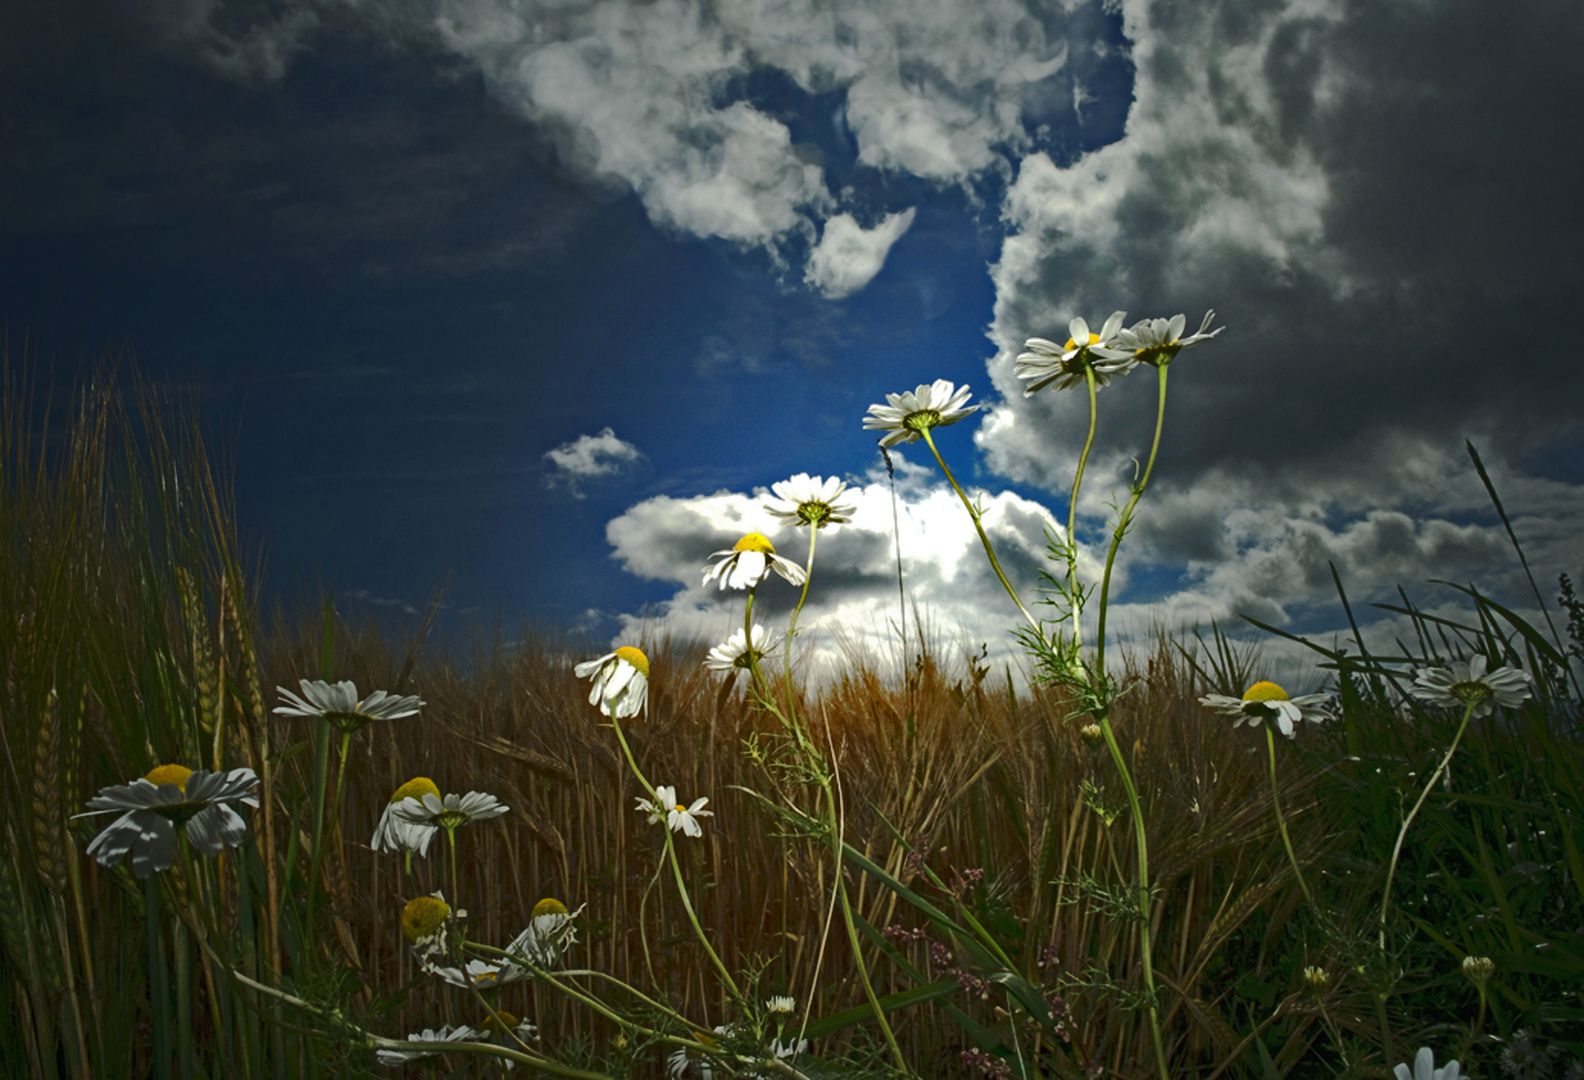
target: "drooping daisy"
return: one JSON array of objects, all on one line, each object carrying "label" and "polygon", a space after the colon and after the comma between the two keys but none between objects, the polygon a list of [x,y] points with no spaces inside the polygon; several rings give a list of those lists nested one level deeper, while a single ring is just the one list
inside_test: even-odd
[{"label": "drooping daisy", "polygon": [[510,809],[491,794],[471,791],[465,795],[447,794],[443,799],[434,792],[424,791],[420,798],[407,797],[394,806],[394,814],[404,821],[416,825],[453,830],[465,824],[488,820],[504,815]]},{"label": "drooping daisy", "polygon": [[730,673],[750,667],[750,655],[753,663],[762,660],[782,644],[780,636],[759,624],[754,624],[751,629],[752,648],[750,654],[749,639],[741,628],[734,631],[726,641],[711,648],[704,661],[704,666],[713,671]]},{"label": "drooping daisy", "polygon": [[1086,384],[1086,370],[1093,370],[1097,388],[1108,384],[1112,376],[1123,374],[1132,367],[1135,361],[1111,355],[1106,351],[1118,334],[1126,312],[1116,311],[1104,323],[1099,333],[1091,332],[1085,319],[1078,317],[1069,322],[1069,337],[1064,345],[1038,337],[1026,340],[1025,351],[1015,359],[1014,373],[1017,378],[1030,381],[1025,390],[1025,398],[1048,386],[1052,385],[1059,391]]},{"label": "drooping daisy", "polygon": [[1505,666],[1487,673],[1488,658],[1482,654],[1476,654],[1467,661],[1452,661],[1448,666],[1429,668],[1418,672],[1411,691],[1416,698],[1430,704],[1453,708],[1462,708],[1472,704],[1475,718],[1491,715],[1496,704],[1511,708],[1521,704],[1530,694],[1531,676],[1521,669]]},{"label": "drooping daisy", "polygon": [[730,549],[715,552],[709,557],[718,561],[704,568],[703,585],[717,579],[722,592],[727,588],[742,589],[756,588],[767,579],[772,569],[795,587],[804,583],[805,571],[796,564],[776,554],[773,544],[762,533],[747,533]]},{"label": "drooping daisy", "polygon": [[397,788],[382,814],[371,842],[374,851],[393,853],[415,852],[426,857],[429,846],[439,827],[435,824],[417,822],[398,814],[395,809],[407,799],[419,800],[428,795],[439,796],[439,790],[433,781],[425,777],[416,777]]},{"label": "drooping daisy", "polygon": [[771,485],[775,496],[765,506],[774,515],[792,525],[811,525],[820,529],[827,525],[849,523],[856,509],[854,505],[838,501],[848,485],[837,477],[811,477],[806,473],[800,473]]},{"label": "drooping daisy", "polygon": [[1215,312],[1208,310],[1198,331],[1187,338],[1181,338],[1185,325],[1185,315],[1180,313],[1170,319],[1142,320],[1131,327],[1118,331],[1113,342],[1096,350],[1110,362],[1122,361],[1130,365],[1141,363],[1164,368],[1184,349],[1213,338],[1226,327],[1218,327],[1212,331],[1209,327]]},{"label": "drooping daisy", "polygon": [[444,1051],[449,1043],[475,1041],[482,1033],[464,1024],[453,1029],[447,1025],[438,1030],[426,1029],[420,1033],[409,1034],[408,1039],[413,1048],[381,1048],[376,1051],[376,1058],[380,1064],[395,1067],[411,1061],[431,1057]]},{"label": "drooping daisy", "polygon": [[301,697],[281,687],[276,688],[288,703],[274,708],[274,713],[306,717],[322,717],[344,734],[355,733],[372,720],[389,720],[415,715],[425,703],[415,696],[395,696],[376,690],[368,698],[359,700],[354,682],[344,681],[331,685],[323,681],[300,680]]},{"label": "drooping daisy", "polygon": [[[696,1065],[698,1073],[704,1080],[712,1080],[713,1074],[709,1058],[697,1051],[683,1046],[672,1053],[668,1058],[667,1071],[669,1076],[675,1080],[688,1073],[690,1066]],[[713,1035],[697,1031],[692,1032],[694,1040],[710,1047],[718,1047],[720,1043],[719,1036],[728,1034],[727,1027],[715,1026]]]},{"label": "drooping daisy", "polygon": [[589,703],[618,718],[629,718],[646,710],[649,663],[644,653],[635,647],[624,646],[598,659],[578,664],[573,669],[578,678],[592,678],[592,687],[589,698]]},{"label": "drooping daisy", "polygon": [[863,422],[865,429],[888,432],[879,441],[881,447],[888,448],[907,442],[918,441],[926,430],[953,424],[980,407],[965,405],[972,394],[966,384],[958,390],[951,381],[942,379],[930,384],[920,384],[913,391],[886,395],[888,405],[870,405]]},{"label": "drooping daisy", "polygon": [[449,984],[465,989],[489,990],[528,978],[530,973],[509,960],[491,961],[472,959],[461,969],[454,967],[434,967],[433,973]]},{"label": "drooping daisy", "polygon": [[702,809],[710,800],[706,797],[697,798],[689,807],[684,807],[677,801],[674,787],[662,786],[655,789],[658,805],[640,797],[635,808],[648,813],[648,820],[652,823],[659,823],[663,817],[673,832],[681,832],[690,837],[701,837],[702,827],[697,819],[706,816],[713,816],[713,812]]},{"label": "drooping daisy", "polygon": [[[513,1014],[504,1010],[497,1010],[492,1014],[488,1014],[480,1021],[480,1029],[486,1041],[499,1043],[504,1046],[512,1048],[538,1038],[536,1026],[526,1020],[520,1020]],[[507,1071],[512,1071],[517,1063],[509,1059],[502,1059],[502,1063]]]},{"label": "drooping daisy", "polygon": [[582,906],[575,912],[570,912],[560,900],[548,897],[540,900],[534,907],[529,925],[511,944],[507,951],[542,967],[553,967],[565,950],[576,943],[574,918],[584,910]]},{"label": "drooping daisy", "polygon": [[429,895],[416,898],[405,904],[401,917],[401,926],[403,934],[418,956],[427,963],[433,957],[444,953],[445,928],[452,915],[452,909],[445,901],[441,892],[437,891]]},{"label": "drooping daisy", "polygon": [[130,853],[133,874],[141,880],[170,867],[173,859],[177,825],[184,825],[189,842],[208,855],[219,855],[225,847],[238,847],[246,837],[246,824],[231,804],[243,803],[257,809],[258,799],[251,794],[258,782],[252,769],[241,768],[219,773],[173,765],[161,765],[130,784],[107,786],[85,803],[90,809],[73,819],[115,812],[122,813],[91,841],[86,852],[106,867],[118,864]]},{"label": "drooping daisy", "polygon": [[1417,1052],[1412,1069],[1406,1064],[1399,1063],[1393,1067],[1397,1080],[1462,1080],[1461,1066],[1457,1059],[1440,1068],[1435,1068],[1433,1051],[1427,1047],[1421,1047]]},{"label": "drooping daisy", "polygon": [[1304,695],[1292,700],[1278,684],[1264,680],[1251,686],[1240,699],[1214,693],[1200,698],[1201,703],[1235,719],[1234,727],[1247,723],[1254,728],[1264,720],[1270,719],[1285,736],[1292,737],[1297,723],[1304,721],[1320,723],[1333,718],[1323,706],[1329,701],[1329,695],[1321,694]]}]

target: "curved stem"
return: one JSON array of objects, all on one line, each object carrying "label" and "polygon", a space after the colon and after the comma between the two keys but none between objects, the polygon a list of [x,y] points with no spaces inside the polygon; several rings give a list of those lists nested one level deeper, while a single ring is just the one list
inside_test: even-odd
[{"label": "curved stem", "polygon": [[1098,618],[1096,671],[1103,678],[1105,669],[1104,662],[1109,591],[1115,558],[1121,542],[1131,525],[1133,513],[1148,483],[1156,460],[1161,439],[1167,386],[1168,367],[1162,364],[1159,368],[1159,388],[1157,414],[1151,450],[1143,475],[1135,485],[1128,502],[1119,516],[1107,557],[1102,582]]},{"label": "curved stem", "polygon": [[666,828],[664,838],[667,855],[670,861],[684,911],[700,942],[734,998],[740,1003],[745,1001],[744,996],[702,929],[692,904],[682,873],[671,830]]},{"label": "curved stem", "polygon": [[1097,424],[1096,384],[1092,367],[1086,367],[1085,372],[1089,409],[1089,420],[1086,438],[1075,473],[1069,500],[1069,511],[1066,537],[1068,553],[1067,591],[1072,616],[1075,657],[1081,642],[1081,611],[1082,605],[1077,592],[1077,564],[1078,550],[1076,538],[1076,513],[1080,489],[1088,458],[1094,442]]},{"label": "curved stem", "polygon": [[1152,907],[1149,880],[1147,838],[1141,804],[1134,782],[1114,733],[1108,714],[1102,711],[1097,718],[1113,761],[1122,779],[1129,804],[1134,830],[1137,855],[1138,877],[1136,904],[1140,919],[1140,952],[1148,1000],[1147,1010],[1158,1071],[1162,1080],[1170,1080],[1155,991],[1151,939],[1151,923]]},{"label": "curved stem", "polygon": [[[805,578],[799,600],[790,617],[785,645],[785,677],[788,711],[793,709],[793,693],[792,646],[796,633],[797,622],[806,600],[811,583],[818,532],[818,524],[809,522],[810,536],[808,553],[805,570]],[[750,653],[752,643],[750,638]]]},{"label": "curved stem", "polygon": [[1314,906],[1314,899],[1302,873],[1292,845],[1280,806],[1276,766],[1274,733],[1270,724],[1265,724],[1266,730],[1272,786],[1273,803],[1280,833],[1296,878],[1311,908]]},{"label": "curved stem", "polygon": [[1385,943],[1386,927],[1393,881],[1402,846],[1409,828],[1415,817],[1447,767],[1466,730],[1476,702],[1470,701],[1466,706],[1463,716],[1452,743],[1404,821],[1395,842],[1385,884],[1379,920],[1379,947],[1383,955],[1386,947]]},{"label": "curved stem", "polygon": [[929,429],[925,428],[921,433],[946,477],[969,513],[993,570],[1010,597],[1029,624],[1043,640],[1043,633],[1039,622],[1026,608],[1003,571],[990,541],[983,528],[980,515],[966,495],[947,466],[933,441]]}]

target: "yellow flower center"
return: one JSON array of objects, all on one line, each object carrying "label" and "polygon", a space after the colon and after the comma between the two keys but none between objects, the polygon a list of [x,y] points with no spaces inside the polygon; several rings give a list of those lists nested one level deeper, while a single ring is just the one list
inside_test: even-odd
[{"label": "yellow flower center", "polygon": [[1081,343],[1070,337],[1065,344],[1065,351],[1071,351],[1077,348],[1092,346],[1099,344],[1100,340],[1098,335],[1092,332],[1087,335],[1087,340]]},{"label": "yellow flower center", "polygon": [[617,648],[615,655],[618,659],[626,661],[647,678],[649,674],[649,662],[645,654],[639,649],[629,646]]},{"label": "yellow flower center", "polygon": [[179,764],[159,765],[150,771],[144,779],[157,786],[171,784],[176,786],[184,792],[186,783],[194,771]]},{"label": "yellow flower center", "polygon": [[516,1028],[520,1022],[516,1016],[504,1010],[497,1010],[493,1015],[489,1015],[480,1025],[484,1030],[500,1035],[504,1035],[512,1029]]},{"label": "yellow flower center", "polygon": [[412,798],[421,802],[424,794],[434,794],[437,798],[441,795],[438,787],[433,781],[425,777],[416,777],[398,787],[390,799],[391,803],[398,803],[407,798]]},{"label": "yellow flower center", "polygon": [[907,414],[903,420],[903,425],[906,429],[918,432],[922,434],[942,423],[942,416],[939,410],[933,409],[924,409]]},{"label": "yellow flower center", "polygon": [[674,812],[685,813],[685,808],[679,804],[673,807]]},{"label": "yellow flower center", "polygon": [[411,944],[432,937],[439,931],[451,913],[450,906],[438,897],[426,896],[417,898],[407,903],[401,917],[402,932]]},{"label": "yellow flower center", "polygon": [[568,908],[558,899],[546,897],[540,900],[535,906],[532,913],[534,918],[549,915],[568,915]]},{"label": "yellow flower center", "polygon": [[743,536],[734,546],[734,551],[752,551],[767,554],[774,554],[775,550],[771,542],[762,533],[752,532]]},{"label": "yellow flower center", "polygon": [[1278,685],[1269,681],[1261,681],[1250,687],[1242,697],[1243,701],[1267,702],[1272,701],[1290,701],[1289,695]]}]

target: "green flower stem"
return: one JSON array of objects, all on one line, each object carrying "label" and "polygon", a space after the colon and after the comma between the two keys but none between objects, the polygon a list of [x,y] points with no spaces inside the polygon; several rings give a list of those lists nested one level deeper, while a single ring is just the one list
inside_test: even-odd
[{"label": "green flower stem", "polygon": [[322,859],[325,812],[325,797],[328,786],[330,723],[321,715],[314,720],[314,786],[312,808],[312,844],[303,929],[302,933],[311,942],[314,937],[315,890]]},{"label": "green flower stem", "polygon": [[1157,415],[1151,451],[1143,475],[1134,486],[1129,500],[1119,516],[1107,557],[1102,582],[1098,617],[1096,671],[1102,678],[1105,670],[1106,626],[1109,591],[1115,559],[1122,540],[1131,526],[1134,511],[1148,483],[1156,460],[1161,439],[1166,398],[1168,368],[1165,364],[1158,366],[1159,384]]},{"label": "green flower stem", "polygon": [[837,850],[837,893],[845,927],[862,987],[898,1070],[905,1076],[913,1076],[893,1031],[885,1015],[883,1006],[874,988],[861,952],[861,944],[856,927],[840,864],[841,852]]},{"label": "green flower stem", "polygon": [[1066,541],[1068,554],[1067,592],[1072,611],[1074,649],[1073,654],[1076,658],[1081,642],[1081,604],[1078,594],[1077,569],[1076,512],[1081,485],[1089,455],[1094,442],[1097,426],[1097,389],[1092,365],[1085,365],[1085,373],[1089,411],[1089,420],[1085,443],[1081,452],[1070,493]]},{"label": "green flower stem", "polygon": [[1039,621],[1028,611],[1003,571],[989,539],[983,528],[980,515],[954,477],[934,443],[929,428],[922,428],[920,432],[936,459],[943,472],[970,515],[993,570],[1008,594],[1034,631],[1043,639],[1043,632]]},{"label": "green flower stem", "polygon": [[455,826],[446,826],[450,858],[452,893],[451,905],[454,911],[460,904],[460,897],[457,858],[456,859]]},{"label": "green flower stem", "polygon": [[[809,522],[810,533],[809,546],[805,569],[805,578],[799,600],[790,617],[785,645],[785,678],[788,708],[793,709],[793,694],[792,645],[795,636],[798,619],[807,597],[811,584],[817,539],[819,528],[817,523]],[[752,659],[752,643],[750,637],[749,644],[750,659]]]},{"label": "green flower stem", "polygon": [[[671,831],[662,817],[666,850],[685,912],[701,944],[735,999],[743,1003],[746,999],[704,933],[693,908],[674,846]],[[620,745],[629,766],[649,796],[650,801],[662,814],[666,811],[654,787],[641,772],[612,707],[610,717]]]},{"label": "green flower stem", "polygon": [[161,939],[161,926],[160,881],[157,875],[152,874],[144,880],[144,891],[147,946],[147,956],[154,1057],[154,1076],[162,1080],[169,1080],[171,1073],[171,1040],[168,1010],[169,998],[166,987],[167,973]]},{"label": "green flower stem", "polygon": [[1266,723],[1266,730],[1272,786],[1273,804],[1280,833],[1296,878],[1311,908],[1315,905],[1313,896],[1302,873],[1289,836],[1280,805],[1276,770],[1275,737],[1270,724]]},{"label": "green flower stem", "polygon": [[1470,700],[1466,705],[1463,716],[1452,743],[1401,826],[1394,845],[1384,889],[1379,921],[1379,933],[1378,942],[1381,953],[1385,953],[1386,925],[1394,876],[1402,847],[1408,830],[1417,814],[1446,769],[1465,732],[1478,700]]},{"label": "green flower stem", "polygon": [[1130,808],[1136,843],[1138,871],[1137,907],[1140,917],[1140,946],[1142,965],[1149,1004],[1147,1010],[1158,1071],[1162,1080],[1170,1080],[1160,1022],[1153,969],[1151,937],[1151,907],[1146,833],[1141,804],[1136,787],[1117,740],[1107,712],[1102,711],[1097,718],[1110,753],[1122,779]]},{"label": "green flower stem", "polygon": [[755,692],[762,698],[768,698],[766,682],[759,667],[758,660],[752,647],[752,620],[751,615],[757,588],[755,586],[748,589],[744,618],[745,654],[748,658],[751,678]]}]

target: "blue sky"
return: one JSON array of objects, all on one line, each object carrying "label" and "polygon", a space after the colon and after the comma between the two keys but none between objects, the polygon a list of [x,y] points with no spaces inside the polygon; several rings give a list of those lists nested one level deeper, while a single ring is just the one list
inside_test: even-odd
[{"label": "blue sky", "polygon": [[[1341,625],[1327,563],[1337,564],[1356,599],[1392,599],[1398,582],[1431,607],[1454,599],[1425,579],[1472,580],[1521,602],[1527,589],[1462,446],[1480,445],[1548,596],[1560,571],[1584,574],[1584,382],[1568,341],[1584,292],[1584,160],[1574,115],[1584,15],[1559,2],[1494,13],[1477,2],[982,3],[520,2],[505,0],[72,1],[0,11],[0,312],[11,339],[64,375],[124,344],[156,380],[196,391],[217,440],[234,450],[244,535],[268,554],[272,587],[299,595],[328,584],[347,606],[404,614],[453,573],[447,626],[487,617],[581,628],[601,639],[645,626],[718,639],[734,624],[733,605],[698,584],[705,557],[765,519],[761,489],[796,472],[841,475],[854,485],[861,517],[828,535],[808,620],[820,640],[884,643],[896,602],[889,493],[863,413],[886,394],[940,378],[971,384],[984,410],[940,435],[952,467],[991,501],[993,530],[1029,589],[1049,521],[1062,521],[1085,414],[1077,395],[1023,397],[1011,363],[1027,336],[1065,337],[1068,319],[1217,314],[1227,331],[1174,365],[1162,462],[1120,566],[1118,623],[1125,633],[1250,615],[1324,637]],[[900,455],[905,576],[945,639],[1006,648],[1013,615],[928,459],[911,447]],[[1106,389],[1078,538],[1097,555],[1108,502],[1147,443],[1155,389],[1137,374]],[[802,539],[771,534],[797,558]]]}]

